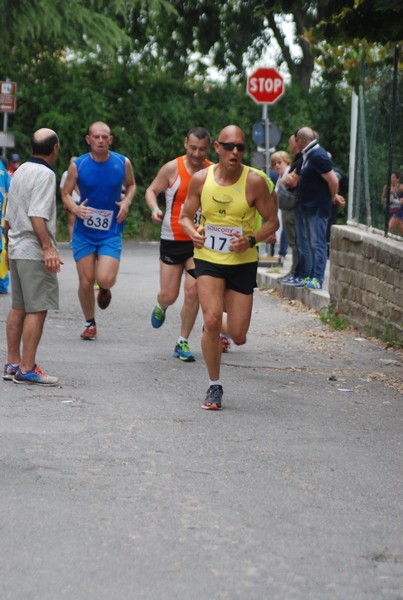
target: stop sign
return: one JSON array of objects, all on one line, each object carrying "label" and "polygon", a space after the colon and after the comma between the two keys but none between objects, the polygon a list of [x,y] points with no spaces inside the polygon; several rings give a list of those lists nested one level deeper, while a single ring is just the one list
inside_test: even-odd
[{"label": "stop sign", "polygon": [[247,92],[253,99],[256,103],[263,104],[274,104],[284,93],[284,80],[280,73],[274,68],[259,67],[252,74],[248,76],[247,83]]}]

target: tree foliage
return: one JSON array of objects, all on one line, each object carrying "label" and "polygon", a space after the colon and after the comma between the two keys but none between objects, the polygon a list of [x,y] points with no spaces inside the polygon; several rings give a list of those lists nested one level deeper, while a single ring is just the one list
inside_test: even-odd
[{"label": "tree foliage", "polygon": [[402,43],[403,37],[402,23],[403,17],[403,5],[401,0],[334,0],[327,5],[322,18],[316,25],[316,36],[324,36],[329,40],[347,42],[352,42],[359,39],[378,44]]},{"label": "tree foliage", "polygon": [[67,50],[89,54],[112,54],[130,46],[131,42],[128,34],[130,13],[135,9],[144,11],[150,16],[156,11],[162,15],[173,11],[168,0],[67,0],[20,0],[16,2],[0,0],[0,18],[1,36],[0,71],[14,77],[21,65],[27,65],[51,55],[64,56]]}]

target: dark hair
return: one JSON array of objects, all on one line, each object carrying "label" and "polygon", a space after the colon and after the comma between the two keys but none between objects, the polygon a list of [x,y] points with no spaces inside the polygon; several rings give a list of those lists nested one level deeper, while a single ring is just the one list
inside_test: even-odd
[{"label": "dark hair", "polygon": [[190,135],[194,135],[196,137],[201,140],[205,138],[208,138],[208,142],[211,143],[211,136],[207,129],[206,129],[202,127],[196,127],[189,130],[186,137],[188,139]]},{"label": "dark hair", "polygon": [[35,155],[49,156],[53,151],[55,145],[59,143],[58,137],[56,133],[49,134],[49,136],[45,138],[38,140],[34,132],[31,139],[31,145],[34,156]]}]

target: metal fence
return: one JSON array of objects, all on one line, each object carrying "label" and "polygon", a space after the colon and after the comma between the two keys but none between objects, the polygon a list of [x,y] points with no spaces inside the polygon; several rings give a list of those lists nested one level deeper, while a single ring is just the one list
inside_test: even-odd
[{"label": "metal fence", "polygon": [[[350,152],[350,175],[348,223],[368,226],[387,234],[389,218],[389,205],[391,173],[397,171],[403,185],[403,71],[399,67],[399,47],[396,46],[392,62],[382,67],[367,66],[364,56],[361,63],[360,82],[358,92],[353,95]],[[381,201],[382,195],[386,196],[386,204]]]}]

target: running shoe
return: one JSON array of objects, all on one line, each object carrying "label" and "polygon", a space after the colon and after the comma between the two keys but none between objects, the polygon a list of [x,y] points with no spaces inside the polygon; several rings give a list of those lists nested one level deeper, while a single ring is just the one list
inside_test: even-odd
[{"label": "running shoe", "polygon": [[322,285],[320,281],[318,279],[314,278],[312,278],[306,285],[305,287],[309,288],[307,289],[317,290],[322,289]]},{"label": "running shoe", "polygon": [[296,283],[293,275],[289,275],[280,280],[280,283],[287,285],[293,285]]},{"label": "running shoe", "polygon": [[211,385],[208,389],[204,403],[200,406],[206,410],[222,410],[221,402],[223,394],[223,389],[221,385]]},{"label": "running shoe", "polygon": [[44,372],[42,370],[39,365],[36,364],[33,369],[23,374],[19,368],[13,378],[13,382],[17,384],[32,384],[46,386],[56,386],[59,381],[57,377],[50,376]]},{"label": "running shoe", "polygon": [[310,277],[306,277],[302,279],[301,280],[300,282],[296,284],[296,287],[301,288],[306,287],[310,280]]},{"label": "running shoe", "polygon": [[105,310],[109,305],[111,301],[112,295],[110,290],[109,289],[105,289],[100,287],[99,290],[97,297],[97,303],[100,309]]},{"label": "running shoe", "polygon": [[166,313],[166,309],[163,309],[158,303],[154,308],[151,315],[151,321],[152,327],[157,328],[161,327],[163,324],[165,320]]},{"label": "running shoe", "polygon": [[96,325],[92,325],[94,326],[86,326],[85,330],[84,331],[80,336],[81,339],[86,340],[95,340],[97,337],[97,332]]},{"label": "running shoe", "polygon": [[221,346],[222,353],[226,353],[229,349],[231,345],[230,339],[224,334],[220,334],[220,338]]},{"label": "running shoe", "polygon": [[298,276],[294,277],[294,282],[289,282],[288,285],[292,285],[296,286],[301,283],[301,281],[305,278],[299,277],[301,276]]},{"label": "running shoe", "polygon": [[195,358],[193,354],[190,349],[188,342],[184,340],[182,340],[176,344],[173,354],[173,357],[178,358],[181,360],[185,362],[194,362]]},{"label": "running shoe", "polygon": [[12,381],[18,369],[18,366],[15,366],[10,363],[4,365],[3,378],[3,380],[8,381]]}]

